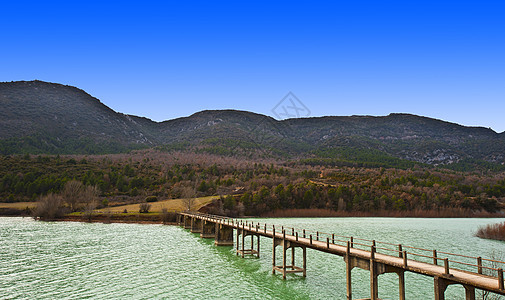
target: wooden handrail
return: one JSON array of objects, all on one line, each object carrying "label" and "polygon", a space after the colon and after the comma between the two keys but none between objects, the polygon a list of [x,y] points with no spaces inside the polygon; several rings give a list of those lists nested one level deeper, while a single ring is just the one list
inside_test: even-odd
[{"label": "wooden handrail", "polygon": [[[438,265],[437,261],[443,261],[446,274],[450,272],[449,264],[458,264],[477,268],[477,272],[471,272],[477,274],[482,274],[484,269],[497,272],[496,276],[489,276],[498,278],[503,275],[502,268],[496,268],[483,265],[483,262],[491,262],[505,265],[505,262],[491,259],[429,249],[381,241],[353,237],[304,229],[300,230],[294,227],[284,226],[279,226],[284,239],[288,235],[299,241],[300,238],[304,238],[309,239],[311,246],[314,241],[324,241],[328,250],[332,244],[347,247],[352,250],[356,245],[360,249],[371,253],[371,257],[380,250],[398,253],[407,267],[407,255],[411,256],[408,260],[419,261],[411,257],[421,257],[434,260],[431,264]],[[257,232],[263,232],[265,235],[270,228],[273,236],[276,234],[275,225],[266,223],[254,225],[254,222],[221,216],[196,212],[189,212],[179,212],[179,214],[198,217],[207,220],[217,221],[218,223],[227,225],[232,227],[251,230],[255,227]],[[444,254],[444,256],[452,256],[475,260],[477,264],[465,262],[438,256],[438,254]],[[409,249],[421,251],[431,252],[433,255],[427,255],[405,250]],[[393,249],[377,246],[381,244],[398,247],[398,249]],[[361,247],[370,249],[372,250],[361,249]],[[363,242],[370,242],[371,244],[361,243]],[[453,268],[455,271],[460,269]],[[339,239],[344,238],[345,240]]]}]

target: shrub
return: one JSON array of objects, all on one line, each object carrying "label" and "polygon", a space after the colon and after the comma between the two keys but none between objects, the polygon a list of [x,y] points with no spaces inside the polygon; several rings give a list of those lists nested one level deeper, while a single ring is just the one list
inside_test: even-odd
[{"label": "shrub", "polygon": [[163,224],[171,223],[175,223],[177,220],[177,214],[174,212],[167,212],[169,211],[165,208],[163,208],[162,211],[161,217]]},{"label": "shrub", "polygon": [[159,199],[155,196],[149,196],[147,197],[146,197],[145,201],[149,203],[152,202],[157,202],[158,200]]},{"label": "shrub", "polygon": [[234,208],[236,204],[236,201],[234,197],[230,195],[228,195],[228,196],[224,198],[223,208],[226,209],[230,210]]},{"label": "shrub", "polygon": [[13,194],[10,194],[8,197],[6,202],[9,203],[11,203],[15,202],[15,198]]},{"label": "shrub", "polygon": [[148,213],[151,207],[151,205],[147,203],[141,203],[139,208],[139,212],[142,213]]},{"label": "shrub", "polygon": [[479,227],[475,235],[478,237],[482,238],[498,240],[505,241],[505,222],[501,223],[493,224],[490,224],[484,227]]},{"label": "shrub", "polygon": [[33,216],[35,219],[48,220],[52,220],[60,218],[64,215],[63,205],[63,201],[61,196],[50,193],[48,195],[41,197],[37,204],[36,208],[33,211]]}]

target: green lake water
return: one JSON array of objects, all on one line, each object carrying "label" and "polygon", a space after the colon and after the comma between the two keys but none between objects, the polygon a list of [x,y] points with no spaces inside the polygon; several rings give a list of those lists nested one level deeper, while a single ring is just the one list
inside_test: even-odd
[{"label": "green lake water", "polygon": [[[345,263],[341,257],[307,249],[307,278],[292,274],[283,282],[281,275],[271,275],[272,241],[261,237],[261,257],[243,259],[235,255],[233,247],[215,247],[212,240],[202,239],[196,234],[175,226],[128,224],[111,224],[60,222],[36,222],[28,218],[0,218],[0,299],[79,299],[83,298],[106,299],[283,299],[345,299]],[[296,218],[292,219],[253,219],[257,222],[289,226],[408,245],[412,246],[485,257],[500,256],[505,252],[505,243],[480,239],[472,236],[479,226],[502,221],[502,219],[337,218]],[[433,278],[406,272],[406,299],[433,299]],[[397,276],[392,273],[379,276],[379,297],[383,299],[398,299]],[[353,269],[353,295],[355,299],[369,297],[369,271]],[[464,289],[459,286],[449,286],[445,299],[464,299]],[[280,250],[276,259],[281,262]],[[297,252],[297,259],[301,257],[301,251]]]}]

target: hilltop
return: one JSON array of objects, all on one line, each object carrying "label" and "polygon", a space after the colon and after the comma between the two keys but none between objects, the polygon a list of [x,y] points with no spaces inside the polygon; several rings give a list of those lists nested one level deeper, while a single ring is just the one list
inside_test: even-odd
[{"label": "hilltop", "polygon": [[179,150],[217,154],[227,156],[266,157],[303,160],[307,163],[322,164],[359,164],[366,166],[410,167],[415,164],[444,165],[459,169],[477,165],[487,168],[500,168],[505,162],[505,134],[481,127],[468,127],[440,120],[409,114],[391,114],[387,116],[334,116],[277,120],[267,116],[246,111],[226,110],[209,110],[198,112],[190,116],[161,122],[155,122],[146,118],[122,114],[111,109],[84,91],[74,87],[40,81],[0,82],[0,154],[98,154],[127,152],[131,150],[155,147],[164,151]]}]

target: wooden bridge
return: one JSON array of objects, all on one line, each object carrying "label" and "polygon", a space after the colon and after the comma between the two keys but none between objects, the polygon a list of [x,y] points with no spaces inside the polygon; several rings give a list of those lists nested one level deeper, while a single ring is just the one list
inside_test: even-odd
[{"label": "wooden bridge", "polygon": [[[342,256],[346,263],[346,275],[347,299],[352,300],[352,293],[351,270],[356,267],[370,271],[370,299],[378,299],[378,276],[385,273],[396,273],[399,278],[399,296],[401,300],[405,299],[405,271],[434,277],[435,300],[445,300],[445,290],[449,285],[460,284],[465,288],[465,300],[475,300],[475,289],[505,295],[503,272],[502,268],[505,262],[488,259],[401,245],[319,232],[314,232],[287,227],[271,225],[213,215],[190,212],[184,212],[178,214],[178,223],[193,232],[200,233],[202,238],[214,238],[217,246],[234,246],[234,229],[236,233],[236,253],[241,256],[250,255],[260,256],[260,236],[273,238],[272,273],[280,272],[285,280],[287,273],[301,273],[306,277],[306,254],[307,248]],[[295,266],[295,247],[302,248],[302,266]],[[282,248],[282,264],[276,264],[276,249],[278,245]],[[246,238],[250,236],[250,244],[246,249]],[[288,265],[288,253],[291,248],[291,261]]]}]

